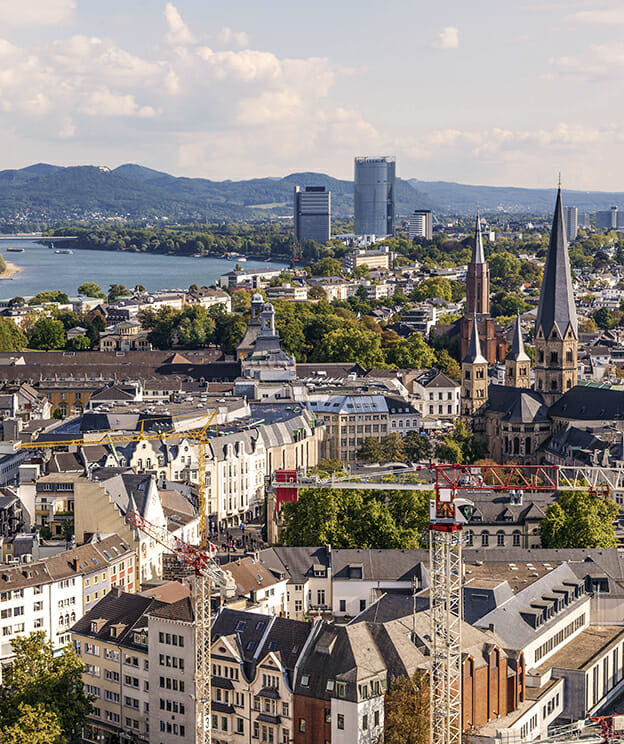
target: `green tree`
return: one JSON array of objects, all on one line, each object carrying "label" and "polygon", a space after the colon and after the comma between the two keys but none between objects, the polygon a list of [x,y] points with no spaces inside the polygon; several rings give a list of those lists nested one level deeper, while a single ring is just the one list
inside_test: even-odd
[{"label": "green tree", "polygon": [[28,301],[28,305],[39,305],[49,303],[69,304],[69,298],[67,294],[59,290],[46,290],[39,293]]},{"label": "green tree", "polygon": [[25,705],[35,708],[41,706],[56,716],[61,729],[62,741],[72,741],[79,733],[91,706],[89,699],[85,694],[82,678],[84,666],[72,647],[66,647],[60,655],[55,655],[52,643],[46,639],[46,633],[39,631],[26,636],[19,636],[11,641],[14,658],[4,671],[3,678],[4,685],[0,699],[0,720],[5,728],[14,726],[23,714]]},{"label": "green tree", "polygon": [[436,357],[434,350],[426,343],[421,333],[415,333],[410,335],[407,339],[402,339],[398,342],[390,346],[386,351],[386,361],[390,364],[402,369],[425,369],[435,365]]},{"label": "green tree", "polygon": [[118,298],[131,296],[131,291],[122,284],[111,284],[108,293],[107,297],[109,302],[111,302]]},{"label": "green tree", "polygon": [[102,299],[106,299],[106,294],[102,290],[100,286],[94,282],[83,282],[78,288],[78,293],[87,297],[94,298]]},{"label": "green tree", "polygon": [[79,336],[68,340],[65,348],[70,351],[84,351],[92,349],[92,342],[89,337],[85,336]]},{"label": "green tree", "polygon": [[406,458],[405,446],[403,437],[397,433],[391,433],[382,439],[382,444],[384,457],[384,461],[389,462],[404,462]]},{"label": "green tree", "polygon": [[613,500],[584,491],[560,492],[556,502],[547,508],[545,517],[540,524],[540,534],[542,546],[546,548],[616,548],[617,542],[613,522],[619,514],[619,507]]},{"label": "green tree", "polygon": [[61,321],[48,318],[43,318],[35,322],[35,323],[28,337],[28,344],[31,349],[46,350],[63,349],[66,343],[65,330]]},{"label": "green tree", "polygon": [[337,259],[329,256],[320,259],[313,264],[310,269],[313,276],[333,276],[342,274],[342,267],[341,262]]},{"label": "green tree", "polygon": [[520,261],[511,253],[503,251],[491,255],[488,260],[490,275],[494,278],[501,279],[514,274],[518,274],[520,270]]},{"label": "green tree", "polygon": [[600,307],[593,315],[593,319],[597,327],[608,331],[618,325],[619,318],[617,318],[612,310],[606,307]]},{"label": "green tree", "polygon": [[427,278],[417,286],[409,296],[413,301],[421,302],[428,299],[439,298],[447,301],[451,301],[453,294],[452,287],[450,281],[443,277]]},{"label": "green tree", "polygon": [[348,327],[344,326],[329,332],[323,338],[321,347],[315,350],[315,361],[340,362],[356,363],[366,368],[385,367],[385,359],[381,348],[380,335],[357,327]]},{"label": "green tree", "polygon": [[449,353],[446,349],[440,349],[436,354],[436,366],[444,373],[452,379],[458,382],[461,382],[461,368],[459,364]]},{"label": "green tree", "polygon": [[431,455],[431,445],[427,437],[419,432],[413,431],[409,431],[403,439],[406,459],[411,462],[422,462],[428,460]]},{"label": "green tree", "polygon": [[455,422],[453,431],[441,437],[436,447],[435,453],[436,457],[445,462],[459,464],[470,464],[484,457],[488,451],[485,442],[473,434],[464,421],[458,419]]},{"label": "green tree", "polygon": [[385,457],[384,448],[380,440],[374,437],[366,437],[363,441],[361,446],[357,453],[357,459],[360,461],[370,463],[383,462]]},{"label": "green tree", "polygon": [[427,744],[429,740],[429,729],[430,725],[429,710],[429,688],[428,677],[422,670],[417,670],[411,678],[400,676],[393,679],[386,693],[384,703],[384,729],[383,738],[384,744]]},{"label": "green tree", "polygon": [[27,338],[13,321],[6,318],[0,317],[0,352],[21,351],[27,344]]},{"label": "green tree", "polygon": [[247,324],[244,318],[238,315],[227,315],[223,314],[215,317],[215,343],[226,353],[233,353],[245,334],[247,328]]},{"label": "green tree", "polygon": [[308,292],[308,299],[313,300],[327,300],[327,296],[325,291],[322,286],[318,285],[311,287]]},{"label": "green tree", "polygon": [[31,744],[58,744],[61,740],[62,731],[58,715],[52,710],[48,709],[41,703],[31,705],[21,702],[18,706],[17,717],[13,724],[0,725],[0,744],[23,744],[27,742]]}]

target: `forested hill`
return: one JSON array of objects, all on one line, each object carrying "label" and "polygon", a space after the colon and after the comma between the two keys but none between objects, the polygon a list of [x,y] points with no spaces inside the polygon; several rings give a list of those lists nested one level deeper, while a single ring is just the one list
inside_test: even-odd
[{"label": "forested hill", "polygon": [[[293,186],[326,185],[332,192],[332,214],[336,217],[350,217],[353,213],[353,183],[314,173],[292,174],[283,178],[266,178],[243,181],[212,181],[207,179],[179,177],[129,163],[113,170],[92,166],[62,167],[45,164],[37,164],[23,169],[0,171],[0,221],[29,220],[65,221],[88,218],[117,216],[132,219],[147,219],[163,217],[179,220],[220,220],[292,215]],[[397,215],[406,215],[415,208],[436,208],[431,200],[406,181],[397,180]]]},{"label": "forested hill", "polygon": [[[433,182],[410,179],[409,183],[426,195],[437,204],[441,212],[459,214],[473,213],[478,204],[482,212],[502,211],[511,213],[538,214],[551,212],[554,204],[556,192],[555,188],[546,189],[474,185],[440,181]],[[591,212],[608,209],[614,205],[624,209],[624,192],[579,191],[562,189],[562,198],[565,206],[576,206],[581,211]]]}]

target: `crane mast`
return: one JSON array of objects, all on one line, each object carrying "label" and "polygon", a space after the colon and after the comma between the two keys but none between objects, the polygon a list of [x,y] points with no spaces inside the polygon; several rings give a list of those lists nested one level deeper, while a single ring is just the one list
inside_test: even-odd
[{"label": "crane mast", "polygon": [[195,696],[196,744],[212,744],[211,699],[212,693],[211,678],[211,594],[213,585],[226,592],[234,587],[231,574],[221,568],[214,558],[217,548],[211,543],[207,543],[207,551],[192,546],[176,536],[171,535],[165,527],[158,527],[144,518],[132,509],[126,516],[126,520],[137,529],[143,532],[175,555],[186,565],[194,569],[195,577],[192,586],[192,595],[194,615],[195,665]]}]

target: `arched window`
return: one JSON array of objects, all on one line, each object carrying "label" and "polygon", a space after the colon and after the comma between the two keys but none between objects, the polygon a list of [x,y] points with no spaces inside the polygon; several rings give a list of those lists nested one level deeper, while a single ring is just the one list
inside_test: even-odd
[{"label": "arched window", "polygon": [[513,547],[520,547],[521,543],[521,534],[520,530],[515,530],[512,534],[512,543]]},{"label": "arched window", "polygon": [[505,544],[505,535],[504,531],[501,530],[497,532],[497,546],[504,546]]},{"label": "arched window", "polygon": [[481,533],[481,544],[484,548],[489,546],[489,532],[485,531]]},{"label": "arched window", "polygon": [[473,535],[472,530],[467,530],[465,534],[465,537],[466,545],[470,547],[473,545]]},{"label": "arched window", "polygon": [[520,442],[519,437],[515,436],[513,440],[513,454],[517,455],[518,453],[519,455],[520,447]]},{"label": "arched window", "polygon": [[525,444],[525,454],[530,454],[531,452],[531,439],[530,437],[526,437]]}]

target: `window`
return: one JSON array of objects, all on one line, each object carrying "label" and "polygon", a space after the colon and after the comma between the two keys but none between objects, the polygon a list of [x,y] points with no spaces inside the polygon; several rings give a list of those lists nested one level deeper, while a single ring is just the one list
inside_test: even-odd
[{"label": "window", "polygon": [[499,531],[498,533],[497,531],[497,546],[504,546],[505,544],[505,534],[503,531]]},{"label": "window", "polygon": [[380,725],[380,714],[379,710],[375,710],[374,713],[374,726],[377,727]]},{"label": "window", "polygon": [[520,531],[514,531],[512,537],[513,546],[515,547],[519,547],[521,543],[521,535]]},{"label": "window", "polygon": [[344,715],[342,714],[337,714],[337,728],[340,730],[344,730],[345,726],[344,725]]},{"label": "window", "polygon": [[244,734],[244,720],[241,718],[236,717],[236,733],[240,734]]},{"label": "window", "polygon": [[481,543],[483,547],[485,547],[489,546],[489,533],[484,531],[481,535]]},{"label": "window", "polygon": [[366,713],[362,718],[362,730],[367,730],[368,728],[368,716]]},{"label": "window", "polygon": [[310,678],[308,674],[303,674],[301,678],[301,685],[304,687],[308,687]]},{"label": "window", "polygon": [[346,612],[346,600],[340,600],[339,603],[339,611],[342,612]]},{"label": "window", "polygon": [[329,708],[325,708],[324,711],[324,719],[325,723],[331,723],[331,709]]},{"label": "window", "polygon": [[366,601],[365,599],[361,599],[359,604],[360,610],[360,612],[363,612],[365,609],[366,611]]},{"label": "window", "polygon": [[306,722],[304,718],[300,718],[299,721],[299,732],[301,733],[305,733],[306,731]]}]

